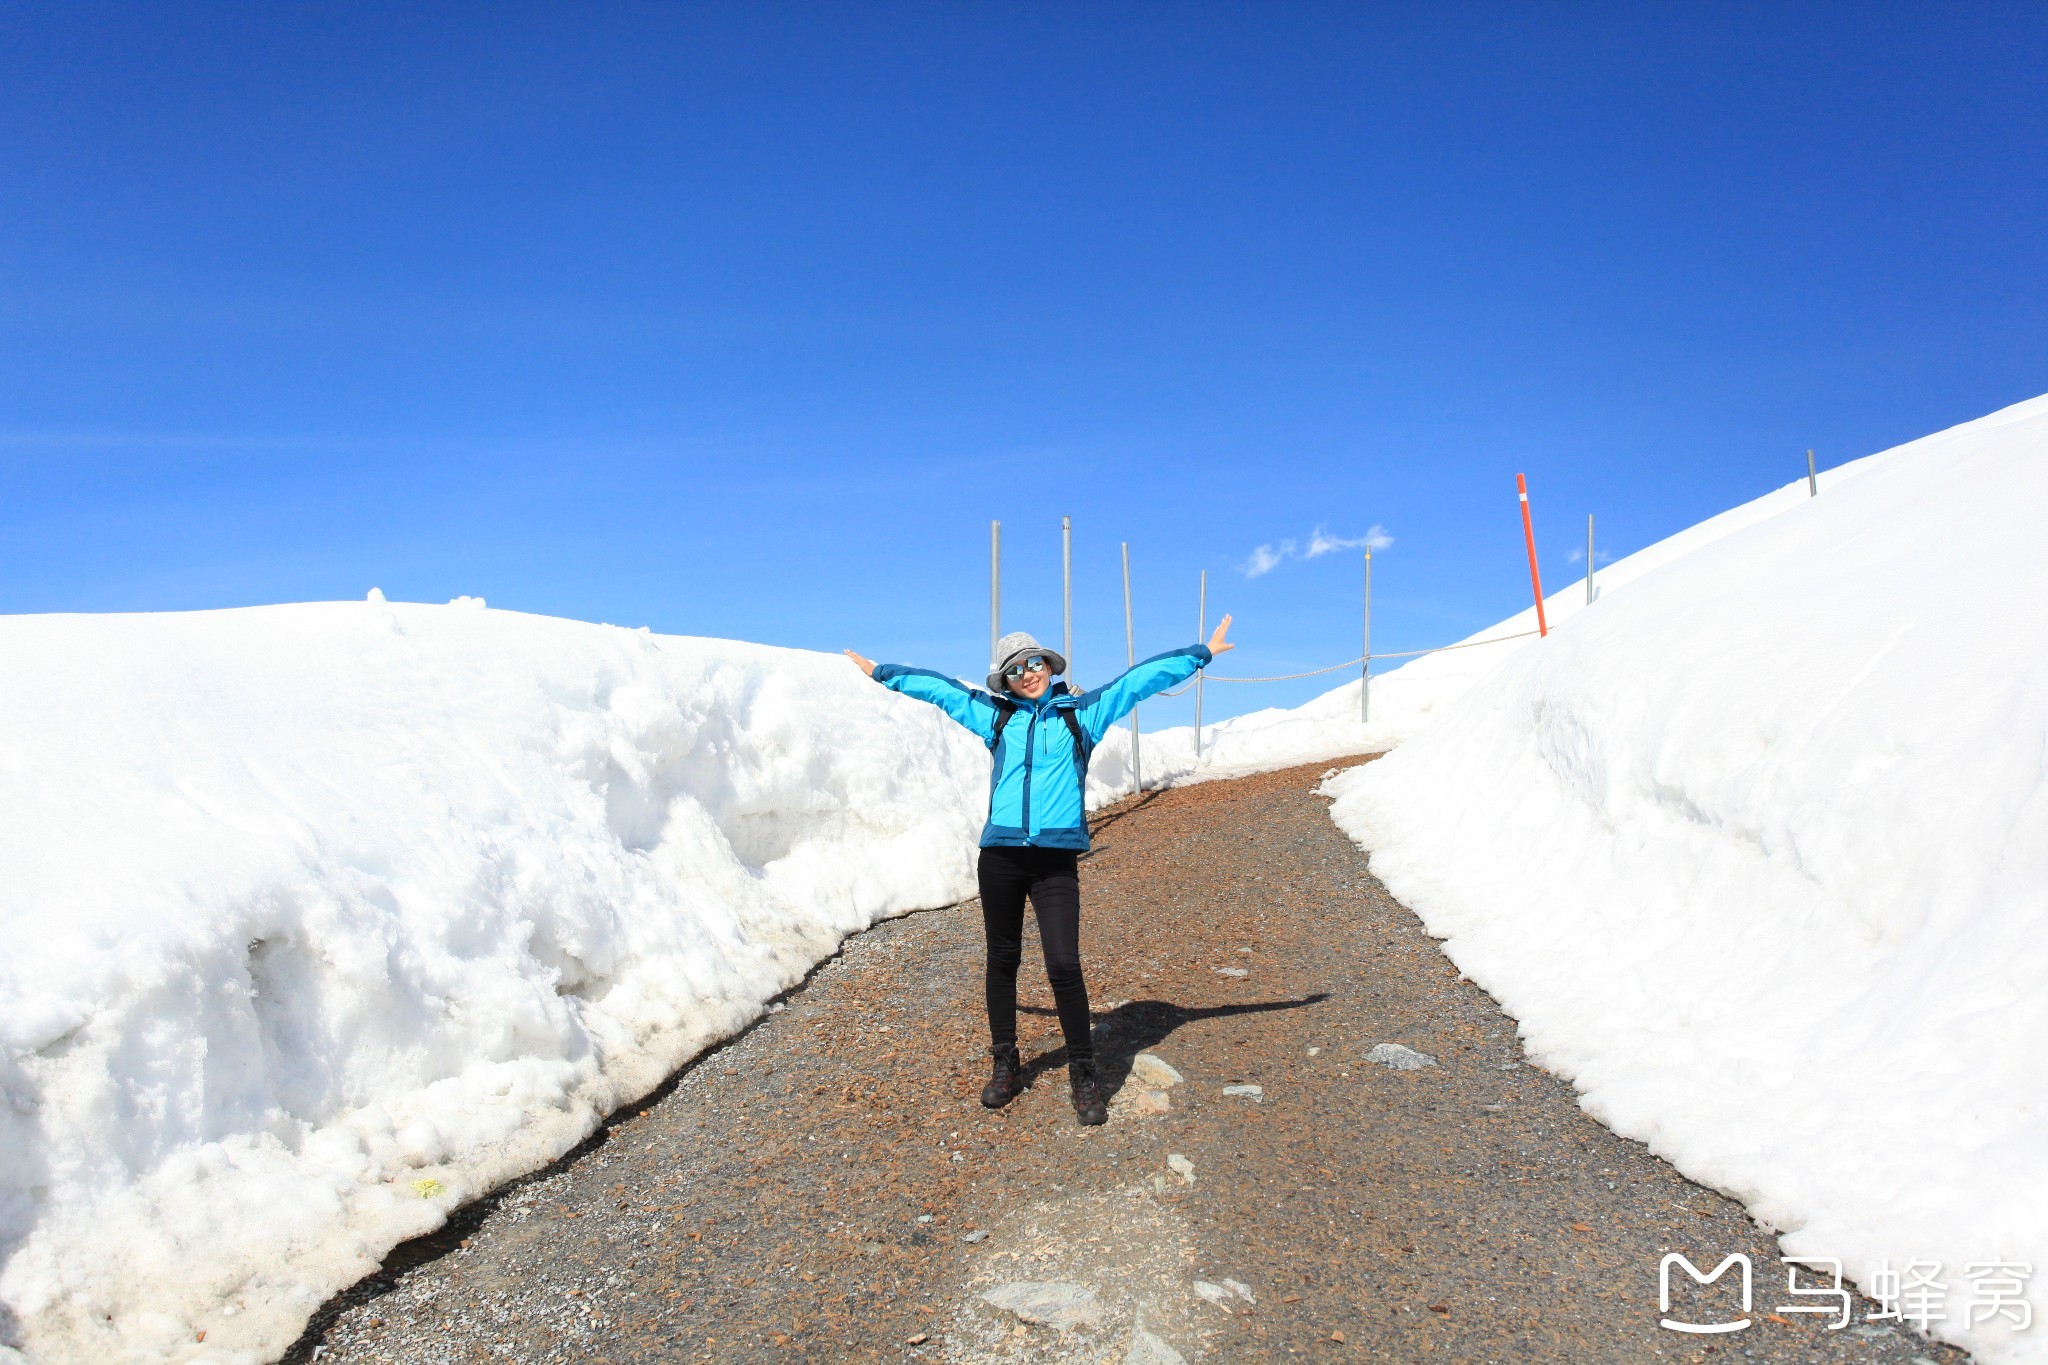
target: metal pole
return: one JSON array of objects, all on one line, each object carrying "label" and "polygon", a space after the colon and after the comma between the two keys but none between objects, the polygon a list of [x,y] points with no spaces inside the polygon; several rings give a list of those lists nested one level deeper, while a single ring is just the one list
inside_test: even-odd
[{"label": "metal pole", "polygon": [[1813,450],[1809,448],[1807,452],[1807,457],[1809,480],[1809,497],[1817,496],[1817,477]]},{"label": "metal pole", "polygon": [[1364,550],[1364,605],[1361,691],[1360,720],[1362,724],[1369,720],[1371,576],[1372,554],[1369,542]]},{"label": "metal pole", "polygon": [[[1195,756],[1198,764],[1201,756],[1202,741],[1203,673],[1198,671],[1195,692]],[[1201,570],[1198,601],[1198,642],[1206,642],[1206,570]]]},{"label": "metal pole", "polygon": [[1592,605],[1595,597],[1594,576],[1595,550],[1594,527],[1594,515],[1588,514],[1588,522],[1586,559],[1587,566],[1586,585],[1586,600],[1588,606]]},{"label": "metal pole", "polygon": [[1063,549],[1063,646],[1062,653],[1066,663],[1066,674],[1070,687],[1073,681],[1072,630],[1072,567],[1071,544],[1071,516],[1062,516]]},{"label": "metal pole", "polygon": [[1547,625],[1530,510],[1525,477],[1518,472],[1517,477],[1518,494],[1535,599],[1535,604],[1540,636],[1547,636]]},{"label": "metal pole", "polygon": [[990,599],[991,621],[991,633],[989,654],[992,668],[1001,661],[995,657],[1000,636],[1000,520],[991,520],[991,595]]},{"label": "metal pole", "polygon": [[[1130,582],[1128,543],[1124,541],[1121,545],[1122,554],[1123,588],[1126,623],[1127,667],[1134,666],[1135,661]],[[1142,791],[1142,777],[1140,763],[1140,730],[1138,712],[1135,706],[1130,715],[1132,739],[1132,762],[1134,781],[1134,793]]]}]

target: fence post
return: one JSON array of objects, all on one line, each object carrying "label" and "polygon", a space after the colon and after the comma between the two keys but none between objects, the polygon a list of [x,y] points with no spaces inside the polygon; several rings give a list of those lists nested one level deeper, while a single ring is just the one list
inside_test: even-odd
[{"label": "fence post", "polygon": [[1369,536],[1364,551],[1363,616],[1361,695],[1359,719],[1362,724],[1369,720],[1370,638],[1372,554]]},{"label": "fence post", "polygon": [[1594,515],[1588,514],[1586,561],[1587,565],[1586,584],[1586,601],[1588,606],[1592,605],[1595,599],[1594,576],[1594,558],[1595,550],[1594,527]]},{"label": "fence post", "polygon": [[990,592],[991,632],[989,654],[992,668],[1000,661],[995,657],[1000,637],[1000,520],[991,520],[991,565]]},{"label": "fence post", "polygon": [[1540,636],[1547,636],[1547,624],[1539,570],[1525,476],[1519,472],[1516,477],[1519,499],[1531,574]]},{"label": "fence post", "polygon": [[[1203,671],[1198,670],[1196,677],[1195,718],[1195,758],[1199,765],[1202,749]],[[1198,597],[1198,642],[1206,642],[1206,569],[1200,572],[1200,585]]]},{"label": "fence post", "polygon": [[1810,447],[1807,453],[1807,458],[1809,481],[1809,497],[1817,496],[1817,477],[1813,451]]},{"label": "fence post", "polygon": [[1073,681],[1072,646],[1072,603],[1071,516],[1062,516],[1063,608],[1063,644],[1062,653],[1066,663],[1066,673],[1070,687]]},{"label": "fence post", "polygon": [[[1127,667],[1134,666],[1135,661],[1130,582],[1128,543],[1122,542],[1123,595],[1126,621]],[[1130,713],[1132,741],[1132,762],[1134,782],[1134,794],[1142,791],[1142,778],[1140,762],[1140,729],[1138,711],[1135,706]]]}]

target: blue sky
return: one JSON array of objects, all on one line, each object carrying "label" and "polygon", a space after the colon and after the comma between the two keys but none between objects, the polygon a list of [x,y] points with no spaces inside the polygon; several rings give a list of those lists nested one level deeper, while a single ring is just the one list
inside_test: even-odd
[{"label": "blue sky", "polygon": [[[1005,522],[1007,624],[1058,634],[1059,516],[1076,519],[1078,666],[1090,682],[1123,657],[1117,543],[1131,543],[1141,655],[1193,637],[1197,571],[1240,624],[1231,672],[1288,673],[1355,653],[1359,564],[1350,550],[1243,573],[1256,547],[1384,529],[1394,543],[1375,558],[1375,646],[1440,644],[1518,609],[1528,598],[1512,480],[1530,476],[1547,581],[1573,580],[1587,512],[1622,554],[1792,479],[1812,446],[1825,467],[2048,391],[2048,11],[2037,5],[317,5],[2,5],[0,27],[0,612],[163,610],[330,598],[485,596],[494,606],[977,669],[986,646],[988,520]],[[1209,695],[1226,710],[1304,700],[1307,683]]]}]

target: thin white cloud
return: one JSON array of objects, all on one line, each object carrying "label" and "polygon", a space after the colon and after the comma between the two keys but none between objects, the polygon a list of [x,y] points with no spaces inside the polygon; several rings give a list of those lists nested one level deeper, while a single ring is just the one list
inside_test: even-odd
[{"label": "thin white cloud", "polygon": [[1314,558],[1332,552],[1370,547],[1377,552],[1393,545],[1393,538],[1379,525],[1374,523],[1362,537],[1346,538],[1332,536],[1325,525],[1319,524],[1312,533],[1304,558]]},{"label": "thin white cloud", "polygon": [[1378,524],[1371,526],[1363,536],[1351,538],[1332,535],[1324,524],[1317,524],[1304,546],[1292,539],[1258,545],[1240,568],[1248,578],[1255,578],[1270,572],[1289,559],[1312,559],[1339,551],[1363,549],[1369,546],[1375,551],[1384,550],[1394,544],[1394,539]]},{"label": "thin white cloud", "polygon": [[1296,555],[1295,541],[1287,540],[1276,545],[1262,544],[1254,549],[1242,569],[1248,578],[1255,578],[1270,572],[1285,560]]}]

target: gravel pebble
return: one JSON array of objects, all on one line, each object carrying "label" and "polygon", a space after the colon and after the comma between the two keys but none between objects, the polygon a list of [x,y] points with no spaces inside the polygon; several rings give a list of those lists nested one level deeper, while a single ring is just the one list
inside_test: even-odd
[{"label": "gravel pebble", "polygon": [[1369,1060],[1395,1071],[1411,1071],[1436,1066],[1437,1062],[1434,1056],[1394,1043],[1383,1043],[1374,1046],[1367,1055]]},{"label": "gravel pebble", "polygon": [[1102,1314],[1094,1292],[1083,1285],[1061,1282],[1012,1282],[983,1291],[981,1299],[1012,1314],[1025,1323],[1047,1325],[1064,1329],[1095,1325]]}]

